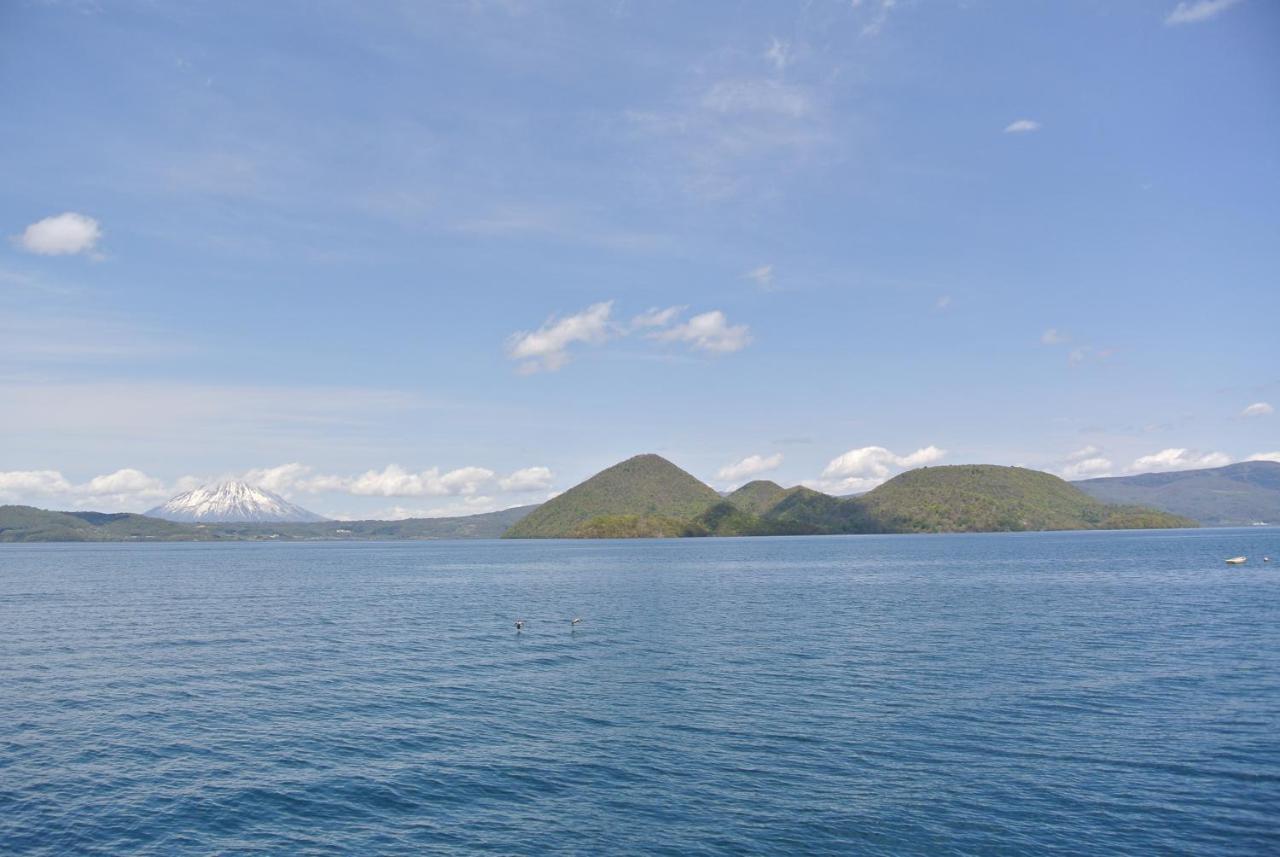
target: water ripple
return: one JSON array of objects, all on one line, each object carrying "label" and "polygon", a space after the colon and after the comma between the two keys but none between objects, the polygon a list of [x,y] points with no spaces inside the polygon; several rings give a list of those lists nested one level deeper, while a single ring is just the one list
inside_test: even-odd
[{"label": "water ripple", "polygon": [[594,854],[1280,854],[1280,574],[1262,568],[1222,569],[1221,556],[1280,552],[1275,530],[565,543],[463,543],[0,546],[0,853],[36,854],[552,852]]}]

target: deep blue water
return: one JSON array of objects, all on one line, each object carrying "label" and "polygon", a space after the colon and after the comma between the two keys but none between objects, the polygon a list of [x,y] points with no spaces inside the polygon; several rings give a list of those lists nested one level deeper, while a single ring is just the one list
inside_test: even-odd
[{"label": "deep blue water", "polygon": [[[1280,853],[1280,529],[1170,532],[796,538],[615,542],[502,542],[0,546],[0,851],[5,854],[342,853],[943,853]],[[1251,564],[1231,569],[1221,560],[1243,552]]]}]

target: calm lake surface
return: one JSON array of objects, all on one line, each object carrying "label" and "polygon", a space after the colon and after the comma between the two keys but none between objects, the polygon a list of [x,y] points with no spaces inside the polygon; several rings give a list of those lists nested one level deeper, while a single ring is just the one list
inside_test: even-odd
[{"label": "calm lake surface", "polygon": [[[21,854],[557,852],[707,854],[1113,853],[1260,854],[1280,852],[1280,528],[1206,531],[592,542],[499,542],[0,546],[0,853]],[[1241,569],[1222,563],[1238,553],[1251,557]]]}]

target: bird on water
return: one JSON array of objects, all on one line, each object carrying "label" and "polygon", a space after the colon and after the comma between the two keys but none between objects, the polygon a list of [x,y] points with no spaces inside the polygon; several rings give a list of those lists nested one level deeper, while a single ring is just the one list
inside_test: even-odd
[{"label": "bird on water", "polygon": [[571,619],[571,626],[575,626],[583,621],[581,617],[575,617]]},{"label": "bird on water", "polygon": [[522,631],[525,623],[523,619],[517,619],[515,622],[515,627],[518,632]]}]

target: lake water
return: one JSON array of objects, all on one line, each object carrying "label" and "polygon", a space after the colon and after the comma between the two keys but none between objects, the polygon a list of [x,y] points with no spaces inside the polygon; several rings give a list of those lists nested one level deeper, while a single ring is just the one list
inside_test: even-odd
[{"label": "lake water", "polygon": [[[616,542],[499,542],[0,546],[0,851],[5,854],[342,853],[994,854],[1095,853],[1275,854],[1280,851],[1280,528],[1173,532],[786,538]],[[1222,563],[1237,553],[1252,558],[1242,569]]]}]

